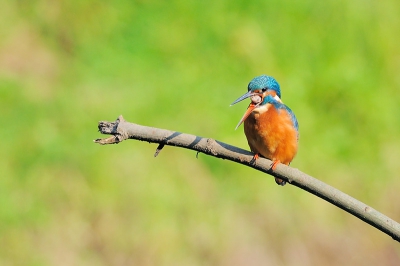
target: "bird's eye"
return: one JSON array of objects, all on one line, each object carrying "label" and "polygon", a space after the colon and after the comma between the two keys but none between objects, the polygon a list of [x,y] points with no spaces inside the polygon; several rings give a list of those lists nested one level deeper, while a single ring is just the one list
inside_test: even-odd
[{"label": "bird's eye", "polygon": [[262,91],[262,92],[266,92],[267,90],[267,88],[263,88]]}]

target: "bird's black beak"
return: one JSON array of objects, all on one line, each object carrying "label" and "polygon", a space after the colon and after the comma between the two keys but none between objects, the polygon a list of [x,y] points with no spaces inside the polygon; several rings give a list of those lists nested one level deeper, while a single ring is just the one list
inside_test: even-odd
[{"label": "bird's black beak", "polygon": [[239,102],[252,96],[254,94],[250,91],[249,91],[243,95],[233,102],[230,106],[231,106]]},{"label": "bird's black beak", "polygon": [[261,104],[262,100],[262,95],[258,95],[260,94],[253,92],[249,91],[243,95],[236,100],[231,104],[231,106],[243,100],[251,97],[252,99],[252,101],[248,107],[248,108],[242,118],[239,122],[235,129],[236,130],[244,121],[250,115],[253,110]]}]

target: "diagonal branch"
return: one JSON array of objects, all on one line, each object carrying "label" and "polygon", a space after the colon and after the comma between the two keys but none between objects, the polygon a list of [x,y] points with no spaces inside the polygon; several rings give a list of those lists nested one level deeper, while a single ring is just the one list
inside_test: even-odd
[{"label": "diagonal branch", "polygon": [[143,126],[131,123],[125,121],[121,115],[115,122],[100,121],[98,126],[99,130],[102,134],[108,134],[113,136],[105,139],[97,139],[93,141],[102,145],[109,144],[117,144],[122,141],[128,139],[134,139],[159,144],[154,155],[156,157],[165,145],[175,146],[193,150],[219,158],[230,160],[253,168],[284,180],[291,184],[309,192],[329,202],[369,224],[400,242],[400,224],[365,204],[353,198],[337,189],[326,184],[294,168],[281,164],[272,172],[270,168],[272,161],[260,157],[255,163],[252,159],[254,154],[250,152],[224,143],[210,138],[204,138],[197,136],[173,131]]}]

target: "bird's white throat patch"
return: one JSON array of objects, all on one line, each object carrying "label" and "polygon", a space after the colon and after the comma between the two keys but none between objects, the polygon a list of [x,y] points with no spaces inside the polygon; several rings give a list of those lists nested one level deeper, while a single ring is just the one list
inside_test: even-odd
[{"label": "bird's white throat patch", "polygon": [[261,105],[255,108],[252,112],[255,113],[260,114],[268,111],[268,110],[271,105],[270,103],[266,103],[268,104]]},{"label": "bird's white throat patch", "polygon": [[276,100],[281,103],[282,103],[282,101],[277,94],[276,96],[275,94],[274,99]]},{"label": "bird's white throat patch", "polygon": [[[257,107],[252,111],[255,113],[260,114],[268,111],[268,110],[272,104],[268,103],[267,104],[261,105]],[[282,103],[282,102],[278,95],[276,95],[275,94],[274,99],[277,101],[281,103]]]}]

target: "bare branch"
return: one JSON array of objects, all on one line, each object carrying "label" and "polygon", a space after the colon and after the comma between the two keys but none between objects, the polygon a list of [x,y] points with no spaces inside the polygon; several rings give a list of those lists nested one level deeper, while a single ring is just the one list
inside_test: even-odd
[{"label": "bare branch", "polygon": [[134,139],[159,144],[154,155],[156,157],[165,145],[175,146],[193,150],[219,158],[230,160],[253,168],[284,180],[291,184],[309,192],[327,201],[380,230],[400,242],[400,224],[365,204],[353,198],[337,189],[326,184],[294,168],[281,164],[279,164],[273,173],[270,169],[272,163],[269,159],[259,158],[255,163],[252,159],[254,154],[250,152],[224,143],[210,138],[204,138],[197,136],[173,131],[143,126],[131,123],[125,121],[121,115],[115,122],[100,121],[98,126],[99,130],[102,134],[109,134],[114,136],[104,139],[97,139],[93,141],[102,145],[109,144],[117,144],[122,141],[128,139]]}]

